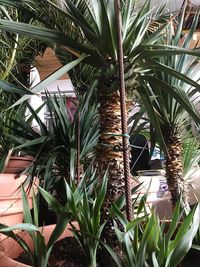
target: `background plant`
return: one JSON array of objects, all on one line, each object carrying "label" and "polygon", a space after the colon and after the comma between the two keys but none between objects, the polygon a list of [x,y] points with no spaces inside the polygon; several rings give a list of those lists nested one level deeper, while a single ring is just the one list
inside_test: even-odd
[{"label": "background plant", "polygon": [[[181,55],[175,55],[149,60],[153,64],[157,70],[147,77],[146,78],[146,84],[140,95],[144,103],[152,126],[153,126],[156,139],[165,155],[166,161],[166,176],[169,190],[172,197],[172,205],[174,205],[181,194],[183,201],[187,207],[187,189],[184,180],[182,162],[182,142],[181,137],[186,128],[191,124],[192,120],[199,124],[199,113],[196,107],[198,100],[195,96],[196,92],[199,91],[199,87],[194,85],[192,80],[199,71],[199,64],[195,57],[188,55]],[[173,36],[172,31],[169,31],[163,41],[169,45],[180,45],[181,36],[183,24],[184,11]],[[182,45],[185,49],[189,47],[198,19],[198,13],[194,19],[193,23],[189,32],[182,42]],[[174,73],[174,77],[169,76],[163,69],[163,65],[168,66]]]}]

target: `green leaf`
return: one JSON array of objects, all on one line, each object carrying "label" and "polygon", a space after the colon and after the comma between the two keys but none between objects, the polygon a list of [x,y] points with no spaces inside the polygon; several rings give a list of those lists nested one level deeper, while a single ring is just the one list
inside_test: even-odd
[{"label": "green leaf", "polygon": [[38,185],[38,189],[41,194],[44,198],[50,207],[58,214],[60,214],[63,210],[63,206],[58,202],[56,198],[52,196],[53,195],[49,193],[45,190],[39,186]]},{"label": "green leaf", "polygon": [[148,215],[144,215],[146,216],[143,216],[139,218],[137,218],[132,221],[128,222],[127,227],[126,225],[126,230],[127,232],[131,230],[141,223],[142,222],[143,222],[147,219]]},{"label": "green leaf", "polygon": [[22,196],[23,208],[24,222],[26,223],[33,224],[32,218],[30,210],[28,201],[26,192],[25,191],[23,186],[21,186],[21,192]]},{"label": "green leaf", "polygon": [[151,122],[158,133],[159,138],[159,142],[162,147],[164,151],[167,151],[163,135],[161,128],[160,122],[157,115],[153,105],[152,103],[154,99],[151,98],[151,94],[148,91],[148,87],[144,86],[144,90],[142,90],[139,92],[144,105],[145,105],[149,118],[150,116]]},{"label": "green leaf", "polygon": [[22,224],[17,224],[13,226],[8,227],[1,229],[0,228],[0,232],[4,233],[16,230],[22,230],[30,232],[39,231],[37,226],[34,225],[29,223],[20,223]]},{"label": "green leaf", "polygon": [[[174,245],[174,250],[171,257],[171,261],[170,262],[171,266],[176,266],[185,256],[191,247],[192,246],[192,242],[198,230],[200,222],[200,216],[199,218],[200,211],[200,207],[198,203],[198,206],[194,208],[188,216],[187,216],[185,221],[184,221],[177,234],[178,238],[176,239],[179,239],[175,241],[176,243],[175,247]],[[192,219],[192,223],[189,229],[189,226]],[[176,241],[180,240],[177,244],[177,242]]]},{"label": "green leaf", "polygon": [[107,190],[107,183],[108,175],[108,171],[106,171],[102,179],[102,181],[100,189],[95,200],[94,208],[93,213],[93,228],[96,229],[99,227],[100,217],[101,213],[101,209]]},{"label": "green leaf", "polygon": [[159,267],[159,264],[156,257],[156,253],[154,251],[152,254],[152,260],[153,266],[151,267]]},{"label": "green leaf", "polygon": [[116,263],[118,267],[123,267],[123,265],[120,259],[115,252],[111,247],[104,243],[101,245],[103,245],[112,257],[115,262]]},{"label": "green leaf", "polygon": [[34,93],[28,89],[21,87],[16,86],[6,81],[2,80],[0,80],[0,88],[9,93],[16,93],[21,94],[34,95]]}]

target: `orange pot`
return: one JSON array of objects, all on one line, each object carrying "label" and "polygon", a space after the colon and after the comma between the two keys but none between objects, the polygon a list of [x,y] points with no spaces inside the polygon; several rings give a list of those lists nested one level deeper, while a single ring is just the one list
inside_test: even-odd
[{"label": "orange pot", "polygon": [[[29,265],[25,265],[27,264],[20,263],[14,260],[16,258],[23,252],[23,250],[17,243],[17,242],[10,238],[7,238],[0,242],[0,266],[3,267],[32,267]],[[43,233],[46,243],[49,239],[51,234],[55,227],[55,225],[47,225],[49,226],[42,227],[40,228]],[[35,249],[34,248],[32,240],[27,232],[22,232],[18,234],[24,239],[24,241],[27,243],[31,250]],[[73,236],[73,233],[68,229],[72,227],[69,224],[68,226],[61,236],[59,238],[57,241],[63,239],[68,236]],[[73,224],[77,227],[77,222]]]},{"label": "orange pot", "polygon": [[[20,186],[24,183],[27,178],[27,176],[26,175],[22,175],[17,178],[15,174],[0,174],[0,223],[6,224],[6,225],[10,226],[14,225],[18,223],[22,223],[23,219],[23,206],[22,202]],[[32,207],[32,195],[31,190],[28,190],[28,186],[29,185],[25,186],[25,190],[28,192],[27,196],[29,204],[30,210]]]}]

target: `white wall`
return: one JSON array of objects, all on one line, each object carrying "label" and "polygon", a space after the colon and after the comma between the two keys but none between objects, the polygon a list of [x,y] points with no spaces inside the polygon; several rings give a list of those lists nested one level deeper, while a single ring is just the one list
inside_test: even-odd
[{"label": "white wall", "polygon": [[[167,2],[166,6],[171,12],[175,11],[180,10],[182,5],[184,1],[185,0],[167,0],[169,1],[163,0],[151,0],[151,4],[153,8],[155,6],[158,5],[158,6],[166,3]],[[200,0],[190,0],[190,3],[194,5],[200,5]]]}]

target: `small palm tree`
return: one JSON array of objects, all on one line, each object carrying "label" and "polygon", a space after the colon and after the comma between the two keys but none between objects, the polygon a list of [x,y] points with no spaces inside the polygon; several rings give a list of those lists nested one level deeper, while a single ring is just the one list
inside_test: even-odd
[{"label": "small palm tree", "polygon": [[[183,149],[182,144],[182,140],[183,134],[189,126],[193,119],[196,123],[200,122],[199,118],[200,118],[196,105],[200,101],[195,97],[197,90],[193,87],[188,86],[189,80],[194,78],[200,70],[200,66],[198,61],[195,57],[188,55],[182,55],[169,56],[161,58],[157,60],[152,60],[152,64],[156,64],[157,68],[153,75],[148,77],[146,85],[142,95],[143,102],[147,105],[147,98],[150,104],[145,106],[148,113],[150,120],[153,125],[162,149],[165,153],[166,157],[166,174],[169,190],[171,193],[172,204],[174,207],[178,199],[181,195],[184,203],[187,204],[187,189],[185,185],[184,180],[182,161],[182,153]],[[197,15],[194,20],[190,31],[185,39],[181,41],[182,28],[183,19],[180,19],[175,35],[172,35],[172,32],[168,32],[167,38],[164,41],[169,45],[180,45],[180,39],[184,48],[188,48],[199,17]],[[162,72],[163,65],[167,66],[178,74],[176,77],[172,78],[166,73]],[[169,92],[173,93],[170,96]]]}]

